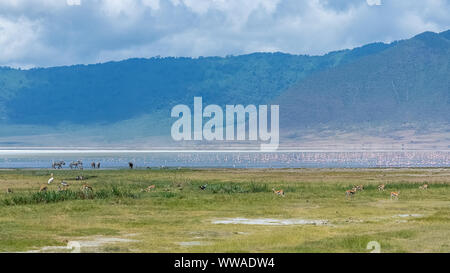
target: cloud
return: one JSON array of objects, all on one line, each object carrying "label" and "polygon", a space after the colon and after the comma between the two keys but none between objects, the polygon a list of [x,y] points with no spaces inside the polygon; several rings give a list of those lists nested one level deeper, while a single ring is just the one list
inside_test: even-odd
[{"label": "cloud", "polygon": [[381,0],[366,0],[367,4],[371,6],[378,5],[376,6],[381,5]]},{"label": "cloud", "polygon": [[349,48],[376,41],[389,41],[407,38],[426,30],[438,32],[450,28],[450,2],[446,0],[268,0],[95,0],[1,0],[0,5],[0,65],[10,65],[23,67],[65,65],[81,63],[92,63],[136,57],[169,56],[219,56],[243,54],[259,51],[281,51],[296,54],[323,54],[333,50]]},{"label": "cloud", "polygon": [[78,5],[78,6],[81,5],[81,0],[66,0],[67,5],[73,6]]}]

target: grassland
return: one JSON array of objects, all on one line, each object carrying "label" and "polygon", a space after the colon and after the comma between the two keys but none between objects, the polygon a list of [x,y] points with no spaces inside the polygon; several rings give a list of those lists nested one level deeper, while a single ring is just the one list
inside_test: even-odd
[{"label": "grassland", "polygon": [[[236,170],[225,169],[191,170],[85,170],[81,173],[87,178],[86,182],[74,180],[82,171],[58,170],[0,170],[0,252],[45,251],[64,251],[68,241],[85,242],[81,251],[112,252],[370,252],[366,248],[368,241],[380,242],[382,252],[450,252],[450,169],[269,169]],[[214,221],[229,218],[311,220],[325,220],[327,224],[285,225],[215,224]],[[362,183],[366,190],[358,192],[352,199],[345,198],[344,191]],[[37,193],[40,186],[46,184],[51,172],[56,176],[47,193]],[[66,181],[70,184],[68,192],[56,192],[60,180]],[[88,183],[95,190],[89,195],[82,194],[80,188],[83,183]],[[284,189],[286,196],[280,197],[272,193],[271,188]],[[390,200],[390,191],[400,191],[400,199]],[[378,184],[386,184],[386,191],[380,193],[377,189]],[[156,189],[146,192],[140,190],[154,184]],[[417,189],[425,182],[431,187],[427,190]],[[199,186],[205,184],[207,189],[200,191]],[[5,193],[9,187],[14,193]],[[49,246],[58,246],[61,248],[44,248]]]}]

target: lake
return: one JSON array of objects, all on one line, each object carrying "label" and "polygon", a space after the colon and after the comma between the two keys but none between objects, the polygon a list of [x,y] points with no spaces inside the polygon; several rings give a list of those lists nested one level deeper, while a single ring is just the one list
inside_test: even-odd
[{"label": "lake", "polygon": [[347,168],[354,167],[358,168],[369,167],[450,167],[450,151],[346,151],[342,150],[328,151],[281,151],[271,152],[249,151],[173,151],[109,150],[0,150],[0,168],[51,168],[52,162],[62,160],[66,162],[65,169],[69,168],[69,163],[78,160],[82,160],[85,168],[90,168],[90,162],[100,162],[102,168],[127,168],[130,161],[134,163],[137,168],[184,167],[203,168],[294,168]]}]

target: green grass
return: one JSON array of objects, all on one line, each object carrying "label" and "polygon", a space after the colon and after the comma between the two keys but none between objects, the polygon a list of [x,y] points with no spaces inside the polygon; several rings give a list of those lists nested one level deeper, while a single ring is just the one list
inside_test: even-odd
[{"label": "green grass", "polygon": [[[0,171],[0,252],[37,250],[46,246],[64,246],[69,240],[94,240],[98,238],[127,238],[135,241],[104,244],[84,251],[124,252],[370,252],[366,248],[368,241],[380,242],[382,252],[450,252],[450,169],[422,169],[269,169],[245,170],[217,169],[201,170],[85,170],[82,174],[89,179],[81,182],[74,179],[81,171],[61,170],[26,170]],[[255,218],[327,220],[328,225],[295,225],[281,226],[214,224],[213,221],[222,218]],[[360,184],[364,185],[364,191],[360,191],[351,199],[344,197],[345,190]],[[55,183],[49,186],[48,192],[39,192],[39,187],[45,184],[51,172],[55,174]],[[67,191],[57,192],[57,185],[60,180],[66,180],[70,185]],[[400,200],[389,200],[390,191],[400,191]],[[182,246],[179,242],[203,241],[204,245]],[[79,189],[86,182],[93,188],[93,192],[84,192]],[[286,196],[282,197],[273,194],[272,189],[284,189]],[[378,192],[377,185],[386,183],[386,191]],[[423,183],[429,183],[430,190],[418,190]],[[156,185],[155,189],[149,192],[141,191],[150,185]],[[419,217],[399,217],[403,214],[419,214]],[[13,194],[6,194],[6,188],[12,188]],[[203,191],[198,187],[205,184],[207,188]]]},{"label": "green grass", "polygon": [[83,190],[74,191],[70,190],[56,191],[32,192],[17,194],[11,194],[6,198],[2,200],[3,205],[9,206],[16,205],[38,204],[41,203],[51,203],[67,201],[74,200],[97,199],[120,198],[138,198],[139,194],[135,193],[128,189],[124,188],[120,188],[113,186],[108,189],[101,189],[97,191]]}]

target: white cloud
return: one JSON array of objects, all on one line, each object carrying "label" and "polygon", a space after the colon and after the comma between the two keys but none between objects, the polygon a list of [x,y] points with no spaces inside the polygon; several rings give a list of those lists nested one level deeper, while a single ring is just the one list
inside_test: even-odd
[{"label": "white cloud", "polygon": [[373,5],[377,6],[381,5],[381,0],[366,0],[367,4],[370,6],[375,6]]},{"label": "white cloud", "polygon": [[[132,57],[173,56],[199,56],[239,54],[261,51],[280,51],[298,54],[322,54],[332,50],[357,46],[371,42],[408,38],[425,30],[442,31],[450,28],[450,2],[446,0],[291,0],[103,0],[83,0],[76,6],[69,6],[65,0],[1,0],[0,5],[0,65],[41,66],[102,62]],[[73,3],[79,0],[69,0]]]},{"label": "white cloud", "polygon": [[15,60],[25,58],[30,54],[30,50],[34,49],[29,47],[37,42],[41,31],[39,22],[33,22],[25,17],[21,17],[12,20],[6,18],[0,17],[0,47],[1,51],[0,58],[0,62],[4,63],[15,62]]},{"label": "white cloud", "polygon": [[160,1],[158,0],[142,0],[143,5],[146,6],[147,6],[153,9],[154,10],[158,10],[160,6]]},{"label": "white cloud", "polygon": [[72,6],[77,6],[81,5],[81,0],[66,0],[67,5]]}]

